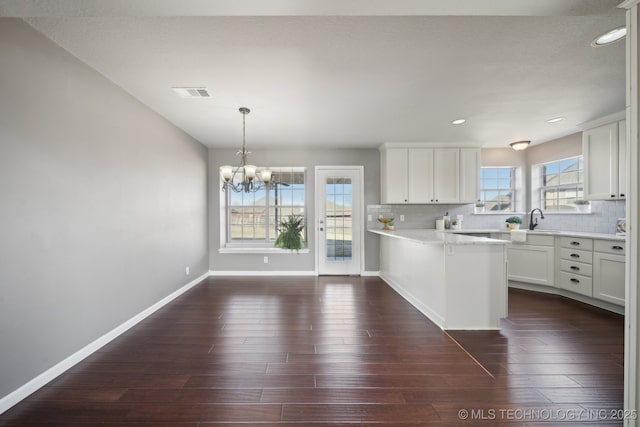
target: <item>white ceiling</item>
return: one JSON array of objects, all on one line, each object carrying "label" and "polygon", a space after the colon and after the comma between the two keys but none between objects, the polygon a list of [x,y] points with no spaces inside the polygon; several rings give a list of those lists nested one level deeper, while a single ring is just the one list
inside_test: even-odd
[{"label": "white ceiling", "polygon": [[[624,42],[597,49],[589,45],[594,37],[625,22],[624,11],[616,8],[616,0],[393,0],[394,9],[389,0],[210,1],[198,0],[90,1],[0,0],[0,16],[18,16],[208,147],[236,147],[240,144],[242,119],[237,107],[246,106],[253,111],[247,118],[247,143],[249,147],[375,147],[388,141],[475,142],[487,147],[504,147],[514,140],[528,139],[537,144],[579,131],[576,125],[624,109]],[[170,90],[171,86],[206,86],[212,93],[212,99],[181,99]],[[466,118],[468,123],[456,127],[449,123],[456,118]],[[560,115],[567,119],[550,125],[545,120]]]}]

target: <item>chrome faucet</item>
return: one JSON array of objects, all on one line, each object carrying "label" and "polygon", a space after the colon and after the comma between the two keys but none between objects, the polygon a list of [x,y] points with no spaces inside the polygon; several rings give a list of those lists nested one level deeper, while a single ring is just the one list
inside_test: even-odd
[{"label": "chrome faucet", "polygon": [[544,219],[544,216],[542,210],[538,208],[533,208],[530,214],[529,226],[529,230],[534,230],[537,225],[538,227],[538,223],[537,218],[534,223],[534,214],[536,210],[540,212],[540,219]]}]

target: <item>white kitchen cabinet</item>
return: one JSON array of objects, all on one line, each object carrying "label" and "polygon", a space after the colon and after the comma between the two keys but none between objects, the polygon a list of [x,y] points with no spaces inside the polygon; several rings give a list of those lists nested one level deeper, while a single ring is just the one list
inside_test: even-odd
[{"label": "white kitchen cabinet", "polygon": [[[555,286],[555,241],[553,236],[527,234],[527,242],[514,242],[507,248],[508,270],[508,280],[547,286]],[[491,237],[506,240],[510,240],[510,233],[501,233],[492,234]]]},{"label": "white kitchen cabinet", "polygon": [[626,184],[626,153],[625,120],[621,120],[583,131],[584,184],[584,198],[588,200],[616,200],[625,198]]},{"label": "white kitchen cabinet", "polygon": [[508,276],[509,280],[548,286],[554,286],[554,246],[541,246],[515,243],[507,249],[508,267]]},{"label": "white kitchen cabinet", "polygon": [[[460,184],[462,175],[461,170],[461,148],[448,148],[421,146],[403,147],[395,147],[386,144],[381,147],[381,202],[387,204],[406,204],[461,203]],[[467,178],[466,174],[479,174],[479,161],[474,171],[465,171],[465,179],[470,182],[471,178]]]},{"label": "white kitchen cabinet", "polygon": [[408,150],[408,202],[426,204],[434,201],[434,152],[434,148],[414,148]]},{"label": "white kitchen cabinet", "polygon": [[460,203],[460,149],[456,148],[436,148],[434,151],[434,185],[434,203]]},{"label": "white kitchen cabinet", "polygon": [[625,255],[624,257],[625,246],[624,242],[601,240],[596,240],[594,245],[593,262],[593,297],[616,304],[624,306],[625,302]]},{"label": "white kitchen cabinet", "polygon": [[404,148],[392,148],[381,151],[381,197],[382,203],[398,204],[409,202],[408,191],[408,149]]},{"label": "white kitchen cabinet", "polygon": [[476,148],[460,148],[460,203],[473,203],[480,202],[480,194],[479,187],[481,162],[480,149]]},{"label": "white kitchen cabinet", "polygon": [[593,261],[593,239],[585,238],[564,236],[559,238],[560,249],[559,256],[558,287],[576,293],[592,297],[593,293],[592,263]]}]

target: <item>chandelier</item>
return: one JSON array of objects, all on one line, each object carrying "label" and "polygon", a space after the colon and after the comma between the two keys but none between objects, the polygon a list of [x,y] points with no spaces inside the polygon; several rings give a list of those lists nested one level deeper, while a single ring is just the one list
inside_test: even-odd
[{"label": "chandelier", "polygon": [[223,192],[230,189],[236,192],[255,192],[268,186],[271,179],[272,171],[268,169],[258,170],[257,166],[253,165],[247,164],[247,157],[251,152],[246,150],[245,129],[245,121],[246,115],[250,113],[249,109],[245,107],[240,107],[239,111],[243,116],[243,128],[242,149],[237,151],[236,155],[240,155],[241,159],[240,165],[236,168],[226,165],[220,167],[220,172],[224,181],[222,187]]}]

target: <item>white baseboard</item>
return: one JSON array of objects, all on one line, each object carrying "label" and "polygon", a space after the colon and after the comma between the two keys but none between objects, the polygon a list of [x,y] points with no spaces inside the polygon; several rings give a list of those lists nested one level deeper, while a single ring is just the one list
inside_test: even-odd
[{"label": "white baseboard", "polygon": [[445,330],[445,319],[429,307],[422,303],[412,294],[397,283],[382,273],[379,277],[384,281],[407,301],[434,323],[441,329]]},{"label": "white baseboard", "polygon": [[378,271],[363,271],[361,274],[362,277],[380,277],[380,272]]},{"label": "white baseboard", "polygon": [[52,380],[101,348],[138,323],[184,293],[198,284],[209,276],[207,272],[146,309],[84,347],[47,370],[12,392],[0,399],[0,415],[48,383]]},{"label": "white baseboard", "polygon": [[316,276],[315,271],[210,271],[209,274],[211,276]]}]

